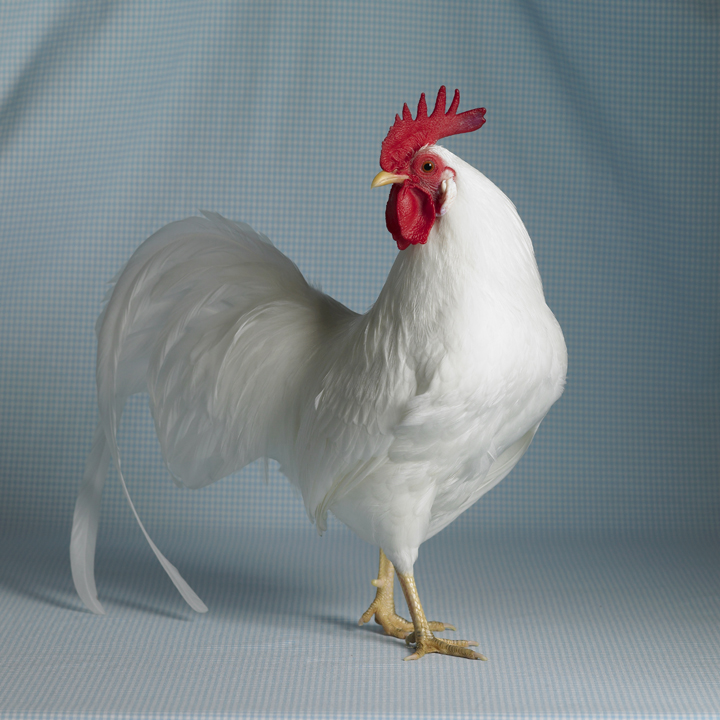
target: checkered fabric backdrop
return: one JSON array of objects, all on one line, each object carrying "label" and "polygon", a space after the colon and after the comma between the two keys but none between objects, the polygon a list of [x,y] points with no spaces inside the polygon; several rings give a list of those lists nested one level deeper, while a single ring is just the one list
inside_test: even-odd
[{"label": "checkered fabric backdrop", "polygon": [[[461,90],[461,110],[485,105],[488,119],[481,131],[442,142],[484,173],[514,201],[533,239],[547,298],[565,333],[569,352],[567,392],[548,416],[527,455],[511,475],[456,522],[455,532],[532,530],[576,533],[717,534],[720,505],[720,297],[719,5],[715,0],[601,1],[481,0],[475,2],[319,0],[297,2],[83,1],[0,1],[0,526],[5,536],[40,534],[66,547],[73,506],[96,419],[94,325],[109,281],[141,242],[163,224],[209,209],[248,223],[271,238],[315,284],[355,310],[364,311],[377,297],[397,250],[384,225],[385,192],[368,189],[378,166],[380,144],[403,101],[414,107],[422,91],[433,97],[441,83]],[[141,395],[128,402],[119,437],[130,490],[148,527],[167,538],[233,528],[307,528],[302,503],[273,467],[268,487],[259,465],[196,493],[175,489],[163,465],[146,401]],[[101,533],[126,532],[132,519],[112,475],[104,498]]]},{"label": "checkered fabric backdrop", "polygon": [[[397,250],[384,226],[385,193],[369,191],[385,132],[405,101],[414,106],[422,90],[433,96],[440,84],[461,88],[462,108],[486,106],[488,121],[480,132],[445,140],[452,150],[483,171],[514,200],[533,238],[547,297],[566,334],[570,360],[567,393],[548,416],[529,454],[511,476],[459,521],[490,526],[634,529],[715,529],[719,510],[718,280],[720,263],[718,181],[718,3],[616,3],[453,2],[333,2],[202,3],[36,2],[0,5],[0,339],[0,462],[2,522],[66,528],[95,422],[93,325],[108,283],[142,240],[164,224],[207,208],[249,223],[273,239],[314,283],[359,312],[374,302]],[[138,396],[128,407],[120,437],[131,489],[148,523],[306,523],[301,505],[276,476],[266,489],[259,466],[200,492],[177,491],[162,464],[145,399]],[[108,483],[103,524],[131,522],[116,483]]]}]

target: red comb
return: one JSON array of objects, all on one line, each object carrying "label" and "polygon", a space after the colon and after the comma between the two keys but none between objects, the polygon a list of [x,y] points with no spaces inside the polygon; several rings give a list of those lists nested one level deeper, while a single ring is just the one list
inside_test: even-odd
[{"label": "red comb", "polygon": [[398,172],[409,158],[423,146],[434,143],[442,138],[479,129],[485,122],[485,108],[479,108],[456,114],[459,103],[459,89],[455,91],[449,110],[445,113],[446,99],[446,89],[444,85],[439,89],[433,113],[428,117],[425,93],[421,94],[415,120],[406,104],[404,104],[402,119],[398,114],[382,144],[380,166],[387,172]]}]

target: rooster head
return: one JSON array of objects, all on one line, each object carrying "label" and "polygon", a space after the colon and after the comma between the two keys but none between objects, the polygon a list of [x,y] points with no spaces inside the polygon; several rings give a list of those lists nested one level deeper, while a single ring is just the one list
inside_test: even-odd
[{"label": "rooster head", "polygon": [[436,219],[446,212],[455,196],[455,173],[432,148],[440,138],[477,130],[484,124],[486,109],[480,108],[457,114],[460,92],[456,89],[449,109],[446,113],[446,89],[443,85],[439,90],[433,112],[428,116],[425,95],[421,95],[415,120],[405,103],[402,118],[398,114],[382,145],[380,164],[383,169],[372,181],[373,188],[392,183],[386,210],[386,225],[401,251],[411,244],[425,244]]}]

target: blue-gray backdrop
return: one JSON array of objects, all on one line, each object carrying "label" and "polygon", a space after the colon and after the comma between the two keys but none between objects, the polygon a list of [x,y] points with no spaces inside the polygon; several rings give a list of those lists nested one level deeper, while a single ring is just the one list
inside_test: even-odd
[{"label": "blue-gray backdrop", "polygon": [[[519,468],[461,522],[566,528],[715,529],[720,501],[718,309],[720,203],[718,199],[718,3],[609,3],[537,2],[333,2],[196,3],[44,2],[3,4],[0,28],[0,341],[0,462],[2,522],[65,529],[95,421],[93,325],[109,280],[143,239],[165,223],[208,208],[249,223],[268,236],[326,291],[360,312],[373,303],[397,251],[384,226],[384,192],[368,190],[386,131],[405,100],[413,107],[422,91],[433,96],[440,84],[461,88],[462,108],[487,106],[489,120],[479,133],[445,140],[451,149],[489,176],[514,200],[533,238],[549,302],[565,331],[570,358],[567,390]],[[252,490],[236,479],[200,493],[180,493],[167,482],[144,399],[130,404],[122,435],[130,483],[148,522],[305,522],[300,506],[278,482],[258,488],[259,469],[249,471]],[[130,519],[112,483],[107,498],[107,522]]]},{"label": "blue-gray backdrop", "polygon": [[[486,0],[475,2],[318,0],[299,2],[48,2],[0,2],[0,525],[6,533],[43,533],[65,547],[75,497],[96,419],[93,328],[108,282],[142,240],[165,223],[208,209],[251,224],[293,259],[311,281],[359,312],[374,302],[397,250],[384,226],[385,191],[369,191],[386,131],[404,101],[414,107],[422,91],[433,97],[441,83],[461,90],[461,109],[486,106],[488,122],[478,133],[447,139],[445,145],[493,179],[515,203],[533,239],[548,301],[565,331],[570,360],[566,394],[548,416],[528,455],[506,480],[456,522],[464,528],[716,534],[720,512],[719,204],[719,6],[714,0],[611,1],[595,3]],[[274,470],[267,488],[259,466],[197,493],[175,489],[162,464],[145,398],[130,401],[121,430],[121,447],[131,491],[149,528],[167,538],[208,528],[303,527],[307,523],[301,503]],[[127,531],[132,519],[112,478],[105,496],[102,531]]]}]

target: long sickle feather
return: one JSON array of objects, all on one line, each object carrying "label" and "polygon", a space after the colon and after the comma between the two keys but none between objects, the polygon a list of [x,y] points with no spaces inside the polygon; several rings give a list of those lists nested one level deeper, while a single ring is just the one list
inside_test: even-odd
[{"label": "long sickle feather", "polygon": [[138,524],[152,550],[170,578],[182,596],[194,611],[201,613],[207,612],[208,608],[182,577],[176,567],[170,563],[153,542],[140,519],[129,494],[120,466],[118,454],[114,453],[115,464],[122,487],[123,491]]},{"label": "long sickle feather", "polygon": [[70,556],[72,575],[77,592],[84,604],[95,614],[105,614],[104,608],[98,599],[94,575],[94,563],[101,499],[104,485],[108,470],[111,454],[102,426],[98,424],[94,436],[90,453],[88,457],[80,492],[77,499],[74,513],[70,549]]},{"label": "long sickle feather", "polygon": [[176,567],[170,563],[153,542],[140,519],[129,494],[121,469],[116,445],[113,452],[101,424],[96,429],[81,488],[75,508],[70,548],[71,571],[76,589],[84,604],[95,614],[105,614],[104,608],[98,599],[94,575],[94,561],[102,492],[111,457],[113,457],[123,491],[134,516],[151,548],[177,589],[192,609],[200,613],[207,612],[208,608],[182,577]]}]

